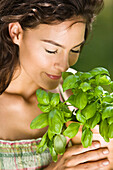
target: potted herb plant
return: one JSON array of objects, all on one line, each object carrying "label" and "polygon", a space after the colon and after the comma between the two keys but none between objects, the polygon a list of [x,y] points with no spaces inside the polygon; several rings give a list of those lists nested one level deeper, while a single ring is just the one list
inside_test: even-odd
[{"label": "potted herb plant", "polygon": [[[63,83],[62,87],[64,92],[67,90],[71,90],[73,93],[65,102],[61,102],[59,94],[55,93],[47,92],[39,88],[36,93],[38,102],[38,106],[43,113],[36,117],[31,123],[30,127],[33,129],[45,128],[44,127],[48,126],[48,130],[43,136],[41,141],[37,147],[37,151],[40,153],[44,151],[48,147],[54,161],[57,161],[57,156],[58,154],[62,155],[65,151],[66,145],[66,140],[65,136],[71,138],[73,143],[82,143],[83,147],[87,147],[91,145],[93,140],[103,140],[102,146],[106,146],[106,142],[110,142],[107,144],[111,151],[112,150],[113,136],[113,92],[112,94],[113,88],[113,83],[110,78],[108,70],[102,67],[98,67],[88,72],[78,72],[74,74],[69,72],[62,73]],[[68,106],[72,106],[78,109],[69,110]],[[111,91],[105,90],[104,86],[110,87]],[[113,159],[112,152],[108,159]],[[98,136],[95,135],[100,135]]]}]

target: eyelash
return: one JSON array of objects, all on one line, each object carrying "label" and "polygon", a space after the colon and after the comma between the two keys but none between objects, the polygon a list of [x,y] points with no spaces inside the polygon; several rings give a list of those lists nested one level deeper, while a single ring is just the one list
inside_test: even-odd
[{"label": "eyelash", "polygon": [[[47,52],[51,54],[55,54],[59,51],[58,50],[54,51],[50,51],[46,49],[45,48],[46,52]],[[75,50],[71,50],[71,52],[76,53],[80,53],[80,50],[74,51]]]},{"label": "eyelash", "polygon": [[76,53],[80,53],[80,50],[75,50],[77,51],[71,50],[71,52]]},{"label": "eyelash", "polygon": [[51,54],[55,54],[59,51],[58,50],[54,51],[50,51],[46,49],[45,48],[46,52],[47,52]]}]

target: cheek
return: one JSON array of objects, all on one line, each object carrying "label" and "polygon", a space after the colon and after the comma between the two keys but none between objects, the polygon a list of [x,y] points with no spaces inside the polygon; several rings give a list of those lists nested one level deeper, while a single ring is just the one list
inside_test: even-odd
[{"label": "cheek", "polygon": [[79,54],[71,54],[69,60],[69,65],[72,66],[76,63],[79,57]]}]

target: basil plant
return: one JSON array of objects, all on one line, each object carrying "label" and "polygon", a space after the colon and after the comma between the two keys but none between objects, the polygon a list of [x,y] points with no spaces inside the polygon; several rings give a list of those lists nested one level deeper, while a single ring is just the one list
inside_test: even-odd
[{"label": "basil plant", "polygon": [[[62,87],[64,92],[69,89],[74,93],[64,102],[60,102],[60,97],[58,93],[47,92],[39,88],[36,92],[38,102],[38,106],[43,113],[39,115],[32,121],[30,125],[31,129],[39,129],[48,126],[48,130],[43,136],[40,143],[37,146],[37,152],[40,153],[44,152],[48,148],[54,161],[57,161],[58,154],[62,155],[65,151],[66,147],[66,137],[73,138],[78,132],[81,124],[83,126],[82,131],[81,144],[85,147],[91,146],[93,134],[92,130],[98,123],[99,127],[99,132],[106,142],[109,142],[109,138],[113,138],[113,92],[112,94],[113,88],[113,83],[110,78],[108,70],[102,67],[98,67],[88,72],[78,72],[74,74],[69,72],[62,72],[63,83]],[[70,121],[74,121],[67,128],[65,125],[66,122]],[[78,109],[73,109],[73,111],[69,110],[68,106],[73,106]],[[105,88],[110,89],[108,92]],[[69,105],[65,104],[68,103]]]}]

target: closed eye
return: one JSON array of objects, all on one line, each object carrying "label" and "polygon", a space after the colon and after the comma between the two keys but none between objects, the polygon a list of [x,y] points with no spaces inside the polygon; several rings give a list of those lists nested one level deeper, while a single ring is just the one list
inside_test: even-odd
[{"label": "closed eye", "polygon": [[[59,51],[58,50],[52,51],[45,49],[47,53],[54,54],[55,54]],[[80,50],[71,50],[71,52],[76,53],[80,53]]]},{"label": "closed eye", "polygon": [[52,51],[48,51],[50,50],[45,49],[47,53],[54,54],[56,54],[58,50]]},{"label": "closed eye", "polygon": [[80,53],[80,50],[71,50],[71,52],[76,53]]}]

